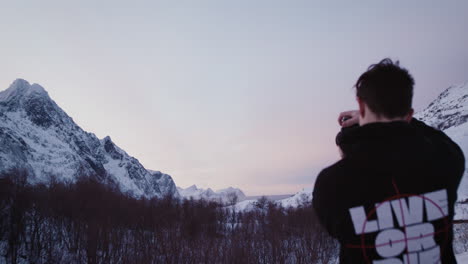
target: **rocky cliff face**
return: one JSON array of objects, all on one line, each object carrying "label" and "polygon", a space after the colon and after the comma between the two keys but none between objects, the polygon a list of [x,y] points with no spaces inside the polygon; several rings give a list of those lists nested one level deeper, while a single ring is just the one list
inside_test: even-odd
[{"label": "rocky cliff face", "polygon": [[99,139],[92,133],[82,130],[49,96],[43,87],[37,84],[29,84],[26,80],[18,79],[12,83],[7,90],[0,92],[0,172],[15,168],[20,168],[28,170],[30,175],[29,181],[33,183],[42,182],[47,182],[50,176],[65,181],[73,181],[79,176],[88,176],[95,177],[101,181],[117,184],[122,192],[130,193],[135,196],[158,197],[169,195],[180,197],[172,179],[169,175],[145,169],[137,159],[129,155],[112,141],[110,137]]},{"label": "rocky cliff face", "polygon": [[417,114],[416,117],[430,125],[441,130],[445,130],[452,127],[456,127],[468,122],[468,82],[460,85],[455,85],[448,88],[443,92],[425,109]]}]

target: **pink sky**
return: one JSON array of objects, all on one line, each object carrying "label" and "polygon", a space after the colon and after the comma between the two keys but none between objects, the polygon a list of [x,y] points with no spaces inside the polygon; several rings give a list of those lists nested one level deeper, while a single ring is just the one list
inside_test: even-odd
[{"label": "pink sky", "polygon": [[333,139],[339,128],[335,120],[339,112],[355,107],[353,85],[357,78],[369,65],[387,56],[397,59],[414,75],[416,82],[414,105],[420,111],[446,87],[468,80],[468,33],[468,3],[464,1],[394,1],[386,3],[372,1],[356,2],[342,1],[319,5],[305,1],[195,1],[183,4],[170,1],[81,1],[73,4],[48,0],[37,2],[11,1],[3,4],[0,13],[0,27],[2,46],[0,50],[0,89],[5,89],[16,77],[43,85],[52,97],[80,126],[101,138],[109,134],[114,142],[141,161],[145,167],[170,173],[179,187],[194,185],[216,189],[230,186],[239,187],[249,195],[294,193],[305,187],[312,187],[317,173],[339,157]]}]

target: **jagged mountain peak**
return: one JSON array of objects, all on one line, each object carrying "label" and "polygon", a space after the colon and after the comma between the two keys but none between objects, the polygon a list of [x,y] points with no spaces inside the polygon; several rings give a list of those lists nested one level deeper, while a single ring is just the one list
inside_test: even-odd
[{"label": "jagged mountain peak", "polygon": [[216,193],[228,195],[232,195],[234,194],[239,198],[237,199],[242,200],[246,199],[246,195],[245,194],[241,189],[232,187],[221,189],[216,191],[218,192]]},{"label": "jagged mountain peak", "polygon": [[435,100],[431,102],[427,108],[415,115],[415,117],[423,121],[432,126],[442,130],[461,125],[462,124],[468,122],[468,82],[465,83],[451,86],[441,93]]},{"label": "jagged mountain peak", "polygon": [[196,184],[192,185],[185,189],[186,190],[197,190],[198,189],[196,185],[194,185]]},{"label": "jagged mountain peak", "polygon": [[0,101],[20,100],[25,97],[34,96],[39,96],[49,98],[47,91],[40,85],[35,83],[31,85],[29,82],[23,79],[16,79],[9,87],[9,88],[1,92],[0,93]]},{"label": "jagged mountain peak", "polygon": [[0,109],[2,113],[9,112],[15,112],[24,115],[36,125],[48,128],[53,126],[60,127],[74,124],[73,120],[50,98],[46,90],[39,84],[31,84],[27,81],[23,79],[16,79],[8,88],[0,93]]}]

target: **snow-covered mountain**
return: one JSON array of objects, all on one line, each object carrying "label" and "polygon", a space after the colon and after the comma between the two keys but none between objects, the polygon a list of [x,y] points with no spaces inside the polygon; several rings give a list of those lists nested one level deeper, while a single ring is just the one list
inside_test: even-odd
[{"label": "snow-covered mountain", "polygon": [[99,139],[92,133],[82,130],[49,96],[45,89],[37,84],[29,84],[26,80],[18,79],[12,83],[8,89],[0,92],[0,173],[15,168],[27,169],[30,173],[29,181],[33,183],[48,181],[51,175],[60,180],[73,182],[77,177],[82,175],[95,177],[103,182],[116,183],[122,191],[136,196],[153,197],[160,197],[168,194],[179,197],[175,184],[170,176],[157,171],[150,171],[144,168],[137,159],[129,155],[112,141],[110,137]]},{"label": "snow-covered mountain", "polygon": [[195,184],[189,187],[184,189],[183,188],[177,187],[180,195],[185,198],[189,199],[192,198],[197,200],[202,199],[213,201],[219,201],[223,203],[229,203],[235,200],[240,201],[245,200],[246,196],[240,189],[231,187],[224,189],[214,191],[210,188],[206,189],[198,188]]},{"label": "snow-covered mountain", "polygon": [[434,127],[444,131],[452,127],[456,127],[468,122],[468,82],[463,84],[451,86],[441,93],[434,101],[430,103],[428,107],[415,115],[415,117]]},{"label": "snow-covered mountain", "polygon": [[238,188],[230,187],[227,188],[218,190],[217,189],[216,193],[222,196],[228,197],[229,198],[233,196],[231,195],[235,195],[237,197],[238,201],[241,201],[246,199],[246,196],[243,191]]},{"label": "snow-covered mountain", "polygon": [[[449,87],[436,98],[427,108],[415,115],[415,117],[434,127],[442,130],[454,141],[460,146],[464,153],[466,160],[468,157],[468,82],[463,84]],[[458,190],[458,201],[456,205],[456,212],[455,219],[468,219],[468,169],[466,169],[464,176]]]},{"label": "snow-covered mountain", "polygon": [[305,188],[300,191],[294,195],[288,198],[282,199],[277,201],[277,205],[278,204],[286,208],[287,207],[297,207],[300,205],[304,205],[311,202],[312,200],[312,193],[313,189],[311,188]]},{"label": "snow-covered mountain", "polygon": [[[266,199],[277,205],[286,208],[291,207],[295,208],[301,205],[305,205],[312,201],[312,188],[304,188],[292,196],[287,198],[276,200],[272,200]],[[250,199],[241,201],[231,207],[236,211],[249,211],[257,208],[257,204],[260,199]]]}]

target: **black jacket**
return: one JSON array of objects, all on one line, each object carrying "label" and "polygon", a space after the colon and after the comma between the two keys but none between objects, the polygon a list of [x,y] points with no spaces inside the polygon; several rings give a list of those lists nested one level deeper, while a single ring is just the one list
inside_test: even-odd
[{"label": "black jacket", "polygon": [[465,169],[465,160],[461,149],[442,132],[426,125],[414,118],[410,123],[399,121],[387,123],[373,123],[342,131],[337,140],[344,153],[344,158],[322,171],[317,178],[313,194],[313,205],[321,222],[332,236],[339,240],[341,248],[340,263],[411,263],[438,263],[439,259],[444,263],[456,263],[452,248],[452,222],[454,214],[454,204],[457,198],[457,189]]}]

